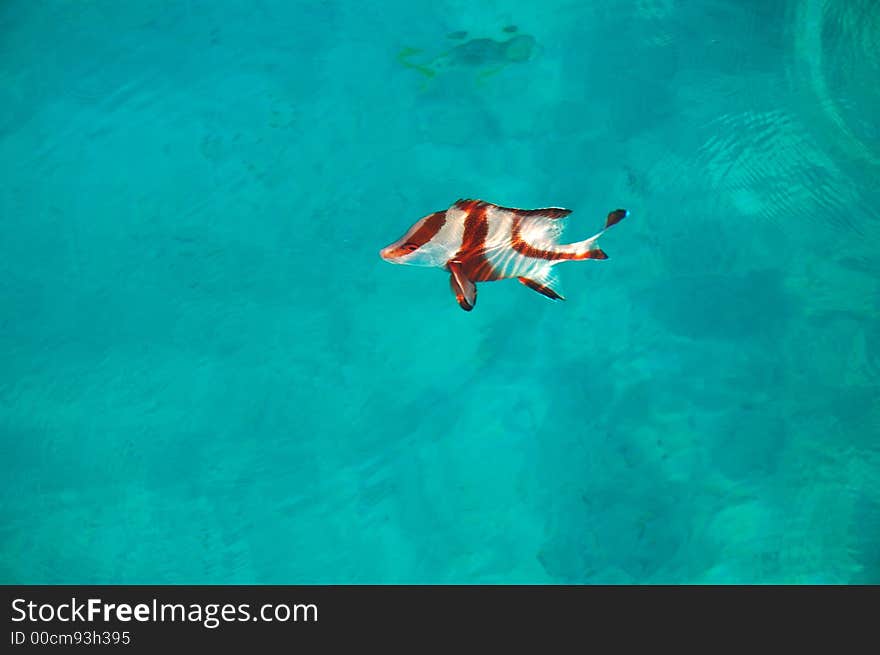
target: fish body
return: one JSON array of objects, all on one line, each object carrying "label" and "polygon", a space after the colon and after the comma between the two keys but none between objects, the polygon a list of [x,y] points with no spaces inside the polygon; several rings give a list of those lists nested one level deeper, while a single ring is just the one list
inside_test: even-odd
[{"label": "fish body", "polygon": [[591,259],[606,259],[607,255],[596,244],[603,232],[627,216],[627,210],[619,209],[609,212],[603,230],[587,239],[569,244],[558,244],[565,220],[572,210],[555,207],[536,209],[521,209],[504,207],[480,200],[457,200],[448,210],[435,212],[421,218],[399,239],[381,250],[379,256],[391,263],[443,268],[450,273],[450,286],[461,308],[469,312],[476,305],[476,283],[515,278],[528,287],[553,300],[564,300],[554,287],[553,267],[561,262]]},{"label": "fish body", "polygon": [[486,76],[498,71],[509,64],[526,62],[533,58],[540,48],[536,40],[532,35],[517,33],[516,26],[508,26],[503,30],[508,36],[501,40],[487,37],[465,39],[469,34],[463,30],[456,31],[447,35],[450,39],[462,41],[454,46],[439,53],[432,57],[422,57],[422,48],[404,48],[398,55],[398,61],[405,66],[418,71],[429,78],[446,71],[458,71],[477,70],[481,76]]},{"label": "fish body", "polygon": [[490,38],[474,38],[455,46],[450,50],[434,59],[431,63],[430,67],[441,70],[459,68],[495,66],[502,66],[508,63],[526,61],[531,57],[536,46],[535,38],[529,35],[519,34],[504,40],[498,40]]}]

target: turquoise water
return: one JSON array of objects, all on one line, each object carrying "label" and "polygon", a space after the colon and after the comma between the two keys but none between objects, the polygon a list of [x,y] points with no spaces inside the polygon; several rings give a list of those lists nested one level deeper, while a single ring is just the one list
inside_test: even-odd
[{"label": "turquoise water", "polygon": [[[0,583],[880,583],[880,127],[880,5],[870,0],[555,2],[418,2],[17,0],[0,4],[0,302]],[[567,302],[555,304],[511,280],[482,285],[474,312],[459,310],[443,271],[391,266],[377,254],[418,218],[462,196],[522,207],[563,206],[574,210],[565,236],[575,241],[596,232],[609,209],[627,207],[632,215],[602,239],[610,260],[566,263],[558,268]]]}]

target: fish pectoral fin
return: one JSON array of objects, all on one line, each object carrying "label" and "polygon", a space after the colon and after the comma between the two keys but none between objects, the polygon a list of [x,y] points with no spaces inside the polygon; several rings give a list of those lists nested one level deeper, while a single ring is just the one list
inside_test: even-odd
[{"label": "fish pectoral fin", "polygon": [[450,273],[450,286],[454,294],[459,305],[466,311],[471,311],[475,305],[477,292],[475,283],[466,276],[462,269],[461,262],[457,261],[450,261],[447,266]]},{"label": "fish pectoral fin", "polygon": [[564,297],[553,289],[549,284],[545,284],[529,278],[523,277],[519,277],[518,279],[522,284],[547,297],[553,300],[564,300]]}]

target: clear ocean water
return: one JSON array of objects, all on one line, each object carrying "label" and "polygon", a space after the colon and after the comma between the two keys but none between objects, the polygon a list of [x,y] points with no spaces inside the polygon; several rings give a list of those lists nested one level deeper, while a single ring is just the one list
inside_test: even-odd
[{"label": "clear ocean water", "polygon": [[[0,5],[0,583],[880,583],[880,4],[872,0],[700,1],[335,1],[9,0]],[[418,218],[462,197],[527,208],[554,205],[574,209],[565,236],[573,241],[594,234],[611,208],[628,207],[631,216],[602,239],[610,260],[567,263],[558,268],[567,302],[554,303],[511,280],[482,285],[474,312],[460,311],[443,271],[388,265],[377,254]]]}]

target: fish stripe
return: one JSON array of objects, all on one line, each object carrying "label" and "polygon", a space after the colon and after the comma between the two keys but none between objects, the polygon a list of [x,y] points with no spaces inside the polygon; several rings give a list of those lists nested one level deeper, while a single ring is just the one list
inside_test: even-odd
[{"label": "fish stripe", "polygon": [[511,233],[511,245],[514,250],[526,257],[537,259],[542,259],[548,261],[571,260],[596,259],[606,259],[607,255],[600,249],[589,250],[581,252],[572,252],[547,250],[535,247],[525,241],[521,235],[521,218],[515,217]]},{"label": "fish stripe", "polygon": [[442,228],[446,222],[446,211],[442,211],[433,213],[427,217],[425,221],[404,244],[388,253],[389,258],[398,257],[409,254],[429,242]]},{"label": "fish stripe", "polygon": [[499,276],[486,256],[486,242],[489,232],[489,223],[487,215],[488,204],[478,201],[458,201],[455,206],[466,214],[461,245],[453,260],[461,262],[463,273],[473,282],[496,280]]}]

